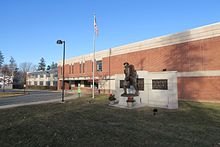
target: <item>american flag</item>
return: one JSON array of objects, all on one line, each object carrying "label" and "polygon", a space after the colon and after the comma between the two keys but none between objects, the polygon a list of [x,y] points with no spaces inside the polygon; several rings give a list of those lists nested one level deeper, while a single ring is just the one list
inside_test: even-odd
[{"label": "american flag", "polygon": [[94,14],[94,30],[97,37],[99,32],[98,27],[96,21],[96,16]]}]

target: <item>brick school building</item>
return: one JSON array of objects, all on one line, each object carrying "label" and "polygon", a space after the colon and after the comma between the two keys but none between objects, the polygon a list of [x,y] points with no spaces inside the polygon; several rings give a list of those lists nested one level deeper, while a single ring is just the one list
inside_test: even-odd
[{"label": "brick school building", "polygon": [[[164,71],[177,71],[178,79],[178,98],[183,99],[199,101],[205,101],[220,102],[220,23],[213,24],[197,28],[174,34],[154,38],[120,46],[118,47],[111,48],[101,51],[95,53],[95,85],[101,92],[110,93],[114,92],[115,88],[115,74],[123,74],[123,63],[128,62],[134,65],[137,71],[159,72]],[[76,87],[79,83],[83,90],[91,90],[92,80],[92,68],[93,54],[89,54],[67,59],[65,62],[65,73],[64,75],[65,89],[70,89]],[[58,67],[58,89],[61,89],[62,81],[62,60]]]}]

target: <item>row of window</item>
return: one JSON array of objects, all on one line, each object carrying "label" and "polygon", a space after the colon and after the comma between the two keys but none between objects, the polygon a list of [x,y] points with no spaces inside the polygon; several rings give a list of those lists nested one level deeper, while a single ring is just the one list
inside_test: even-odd
[{"label": "row of window", "polygon": [[[40,86],[44,86],[44,82],[42,81],[40,81],[39,84]],[[46,81],[46,86],[51,86],[50,83],[50,81]],[[53,81],[53,86],[57,86],[57,81]],[[36,81],[34,81],[34,85],[37,86],[38,86],[38,82]],[[32,85],[31,81],[29,81],[29,85]]]},{"label": "row of window", "polygon": [[[102,70],[102,60],[98,61],[96,63],[96,70],[99,72],[103,71]],[[79,68],[79,72],[81,73],[85,73],[85,63],[81,63]],[[69,74],[74,74],[74,65],[70,65],[69,68]],[[61,72],[60,70],[61,74],[62,75],[63,70],[61,66]]]},{"label": "row of window", "polygon": [[[32,75],[28,76],[31,78],[38,78],[38,75],[41,77],[39,78],[44,78],[44,74],[34,74],[36,75],[32,76],[34,75],[30,76]],[[46,73],[46,77],[50,77],[52,75],[50,73]],[[56,78],[57,77],[57,73],[54,73],[53,76],[53,78]]]}]

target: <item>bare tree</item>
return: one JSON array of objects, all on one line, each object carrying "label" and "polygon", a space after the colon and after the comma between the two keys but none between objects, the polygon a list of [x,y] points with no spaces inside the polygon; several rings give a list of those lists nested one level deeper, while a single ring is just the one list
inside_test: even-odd
[{"label": "bare tree", "polygon": [[27,72],[30,72],[32,68],[32,63],[28,62],[24,62],[20,64],[20,70],[23,74],[23,83],[26,84],[26,80]]},{"label": "bare tree", "polygon": [[28,62],[24,62],[20,64],[20,69],[23,73],[27,73],[27,72],[31,71],[32,67],[32,63]]},{"label": "bare tree", "polygon": [[30,72],[34,72],[37,71],[37,65],[32,65],[31,70]]}]

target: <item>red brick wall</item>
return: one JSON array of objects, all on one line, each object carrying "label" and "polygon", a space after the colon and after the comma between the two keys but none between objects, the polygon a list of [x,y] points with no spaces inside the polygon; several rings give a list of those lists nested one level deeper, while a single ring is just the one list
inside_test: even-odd
[{"label": "red brick wall", "polygon": [[[152,72],[163,71],[161,70],[166,69],[169,71],[173,71],[184,72],[192,71],[215,70],[220,70],[220,59],[219,61],[220,53],[220,37],[213,38],[196,41],[161,47],[148,50],[141,51],[119,55],[108,57],[103,58],[103,71],[95,74],[96,76],[101,74],[105,75],[109,75],[109,65],[110,67],[110,75],[118,74],[123,73],[123,63],[126,61],[134,65],[137,70],[146,70]],[[69,75],[69,65],[65,65],[65,77],[92,76],[92,61],[85,61],[85,73],[80,73],[80,63],[76,63],[72,66],[74,66],[74,73]],[[58,68],[58,73],[60,76],[60,68]],[[96,64],[95,67],[96,70]],[[110,60],[110,65],[109,63]]]},{"label": "red brick wall", "polygon": [[[167,69],[167,71],[173,71],[184,72],[197,71],[216,70],[220,70],[220,37],[212,38],[189,42],[162,47],[130,53],[119,55],[114,56],[106,57],[102,59],[103,63],[103,71],[101,72],[95,72],[95,75],[100,77],[109,75],[109,68],[110,70],[110,75],[121,74],[123,73],[123,63],[126,61],[134,65],[136,70],[144,70],[154,72],[162,71],[163,69]],[[192,78],[178,78],[178,92],[179,98],[185,98],[194,100],[198,99],[207,100],[220,100],[219,90],[220,81],[220,77],[196,77]],[[68,65],[66,65],[66,72],[65,77],[84,77],[82,76],[92,77],[92,61],[85,61],[85,73],[79,73],[80,63],[74,63],[74,74],[68,74]],[[58,69],[58,74],[60,77],[60,66]],[[95,66],[95,71],[96,71],[96,64]]]},{"label": "red brick wall", "polygon": [[58,78],[60,78],[61,74],[61,66],[58,66]]},{"label": "red brick wall", "polygon": [[92,75],[92,61],[90,60],[88,61],[86,61],[85,64],[85,72],[87,76],[91,77]]},{"label": "red brick wall", "polygon": [[[80,70],[81,63],[78,62],[73,64],[66,64],[65,67],[65,75],[64,73],[65,78],[74,77],[82,77],[87,76],[91,77],[92,75],[92,61],[90,60],[91,61],[86,61],[84,64],[84,73],[82,69],[81,73]],[[61,68],[62,67],[58,66],[58,75],[59,79],[61,75]],[[97,73],[96,71],[95,72],[96,76],[100,74],[100,72]],[[96,63],[95,65],[95,70],[96,70]],[[72,70],[73,67],[73,72]]]},{"label": "red brick wall", "polygon": [[220,79],[219,75],[218,77],[212,76],[214,77],[186,77],[178,78],[178,98],[185,99],[195,100],[214,101],[219,101],[220,103]]},{"label": "red brick wall", "polygon": [[[123,73],[123,63],[126,61],[133,64],[137,70],[145,70],[153,72],[162,71],[164,68],[170,71],[174,71],[185,72],[192,71],[215,70],[220,70],[220,59],[219,61],[220,53],[220,37],[213,38],[196,41],[184,43],[162,47],[141,51],[120,55],[110,57],[111,76],[118,73]],[[103,72],[108,72],[109,62],[109,56],[103,59],[105,64]]]}]

